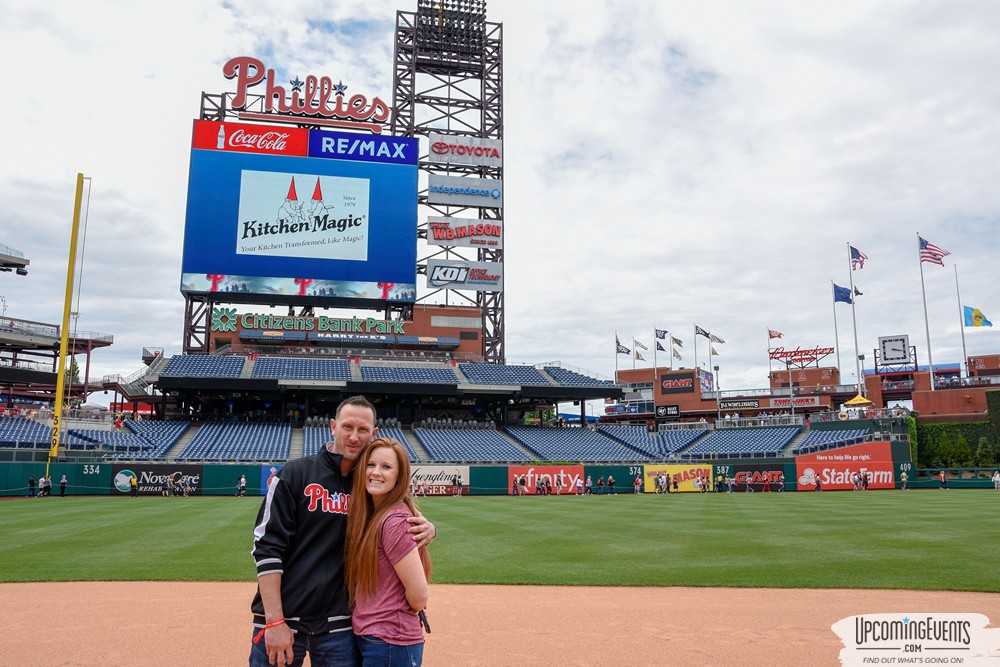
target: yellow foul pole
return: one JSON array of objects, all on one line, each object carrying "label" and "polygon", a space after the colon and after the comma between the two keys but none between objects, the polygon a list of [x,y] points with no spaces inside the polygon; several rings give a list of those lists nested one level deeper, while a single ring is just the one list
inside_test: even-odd
[{"label": "yellow foul pole", "polygon": [[84,177],[83,173],[78,173],[69,252],[65,297],[60,339],[60,345],[56,387],[56,393],[50,449],[45,474],[48,478],[51,462],[58,457],[59,452],[61,423],[65,393],[66,377],[66,359],[69,342],[69,328],[78,242],[79,226],[81,214],[84,182]]}]

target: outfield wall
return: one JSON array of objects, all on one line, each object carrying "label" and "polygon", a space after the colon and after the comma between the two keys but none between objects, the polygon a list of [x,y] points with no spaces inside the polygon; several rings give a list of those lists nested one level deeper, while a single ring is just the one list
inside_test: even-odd
[{"label": "outfield wall", "polygon": [[[562,494],[573,494],[579,481],[593,480],[593,493],[598,493],[597,479],[614,477],[616,493],[632,493],[636,476],[644,493],[654,492],[654,477],[664,472],[678,478],[679,492],[694,492],[698,474],[713,480],[731,475],[736,481],[735,491],[744,492],[748,483],[756,491],[763,490],[765,479],[775,492],[781,475],[785,476],[785,491],[813,491],[818,477],[823,491],[852,489],[851,474],[868,471],[872,476],[871,489],[901,488],[900,474],[907,472],[910,488],[937,488],[936,471],[914,471],[906,443],[872,442],[813,453],[791,458],[766,458],[711,460],[705,462],[617,465],[535,463],[516,465],[484,465],[412,464],[414,480],[430,495],[452,495],[457,490],[452,480],[461,477],[463,495],[510,495],[516,478],[525,477],[527,494],[534,495],[540,479],[560,484]],[[269,479],[281,469],[280,465],[239,464],[135,463],[52,463],[50,470],[54,485],[52,493],[58,496],[60,476],[67,475],[67,495],[129,495],[128,477],[137,476],[140,495],[161,496],[163,480],[188,482],[192,495],[235,495],[238,478],[245,475],[247,482],[246,495],[263,495]],[[14,497],[27,495],[27,479],[32,475],[37,479],[46,471],[44,462],[0,462],[0,496]],[[988,470],[973,472],[948,471],[950,488],[992,488]],[[603,492],[610,492],[606,483]]]}]

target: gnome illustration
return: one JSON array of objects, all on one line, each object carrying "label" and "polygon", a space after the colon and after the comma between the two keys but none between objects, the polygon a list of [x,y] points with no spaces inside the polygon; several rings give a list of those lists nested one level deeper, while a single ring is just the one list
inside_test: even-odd
[{"label": "gnome illustration", "polygon": [[304,221],[303,210],[303,204],[298,201],[294,178],[294,176],[291,181],[289,189],[285,201],[280,208],[278,214],[278,221],[284,220],[288,223],[296,223]]},{"label": "gnome illustration", "polygon": [[309,221],[313,221],[317,218],[322,218],[332,206],[328,206],[325,204],[321,187],[320,178],[317,178],[311,202],[307,211],[306,216]]}]

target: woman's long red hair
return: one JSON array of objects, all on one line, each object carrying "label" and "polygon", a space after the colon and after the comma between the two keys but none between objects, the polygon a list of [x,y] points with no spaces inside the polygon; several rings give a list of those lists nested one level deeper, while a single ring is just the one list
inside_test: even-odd
[{"label": "woman's long red hair", "polygon": [[[359,595],[372,595],[376,591],[378,554],[381,543],[381,527],[387,515],[401,504],[406,505],[415,516],[419,509],[410,494],[410,481],[411,471],[408,455],[399,441],[389,438],[376,438],[367,445],[359,457],[355,468],[348,519],[345,576],[348,592],[353,603]],[[367,467],[372,454],[377,448],[390,448],[395,452],[398,463],[398,475],[396,484],[385,497],[385,500],[377,510],[366,488]],[[420,548],[419,552],[425,575],[430,581],[431,563],[427,548]]]}]

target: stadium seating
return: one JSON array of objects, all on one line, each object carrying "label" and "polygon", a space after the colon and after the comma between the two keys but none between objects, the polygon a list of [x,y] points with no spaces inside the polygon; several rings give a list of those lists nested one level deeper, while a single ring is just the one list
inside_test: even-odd
[{"label": "stadium seating", "polygon": [[246,358],[240,356],[184,355],[174,355],[160,372],[160,376],[189,377],[220,377],[239,378]]},{"label": "stadium seating", "polygon": [[710,455],[727,458],[766,456],[774,456],[790,444],[800,431],[799,427],[784,427],[782,428],[745,428],[716,430],[713,434],[698,442],[692,447],[682,452],[684,458],[701,458]]},{"label": "stadium seating", "polygon": [[568,461],[637,461],[646,459],[647,457],[611,439],[589,429],[578,428],[518,427],[507,427],[506,432],[543,460]]},{"label": "stadium seating", "polygon": [[797,454],[808,453],[836,447],[858,444],[864,441],[869,429],[837,429],[833,430],[811,430],[807,436],[792,451]]},{"label": "stadium seating", "polygon": [[390,438],[399,441],[407,452],[411,462],[415,462],[419,458],[416,453],[406,434],[402,428],[387,426],[379,426],[377,434],[381,437]]},{"label": "stadium seating", "polygon": [[271,461],[286,461],[289,457],[292,426],[286,423],[246,423],[210,422],[203,425],[196,436],[187,444],[178,456],[178,459],[194,461],[221,460],[270,462]]},{"label": "stadium seating", "polygon": [[257,359],[251,376],[256,379],[289,379],[343,381],[351,381],[350,363],[346,359],[298,358],[270,357],[264,356]]},{"label": "stadium seating", "polygon": [[418,367],[361,365],[362,379],[367,382],[412,383],[446,384],[453,385],[458,384],[458,379],[452,367]]},{"label": "stadium seating", "polygon": [[543,370],[551,376],[559,385],[569,387],[609,387],[614,386],[611,381],[601,380],[556,366],[544,366]]},{"label": "stadium seating", "polygon": [[434,461],[483,461],[487,462],[510,461],[523,461],[527,458],[524,451],[520,449],[503,435],[494,430],[476,429],[438,429],[416,428],[412,432]]},{"label": "stadium seating", "polygon": [[547,379],[535,368],[531,366],[509,366],[505,365],[464,363],[459,365],[460,370],[470,383],[475,384],[515,386],[531,385],[544,386],[552,386],[552,382]]},{"label": "stadium seating", "polygon": [[50,447],[51,428],[44,425],[23,417],[5,417],[0,419],[0,446],[7,447],[21,447],[32,448],[36,446]]},{"label": "stadium seating", "polygon": [[616,425],[610,424],[597,427],[599,431],[607,436],[642,452],[652,458],[661,458],[685,448],[706,434],[709,430],[697,429],[692,429],[665,431],[654,434],[650,434],[645,426],[637,425]]}]

